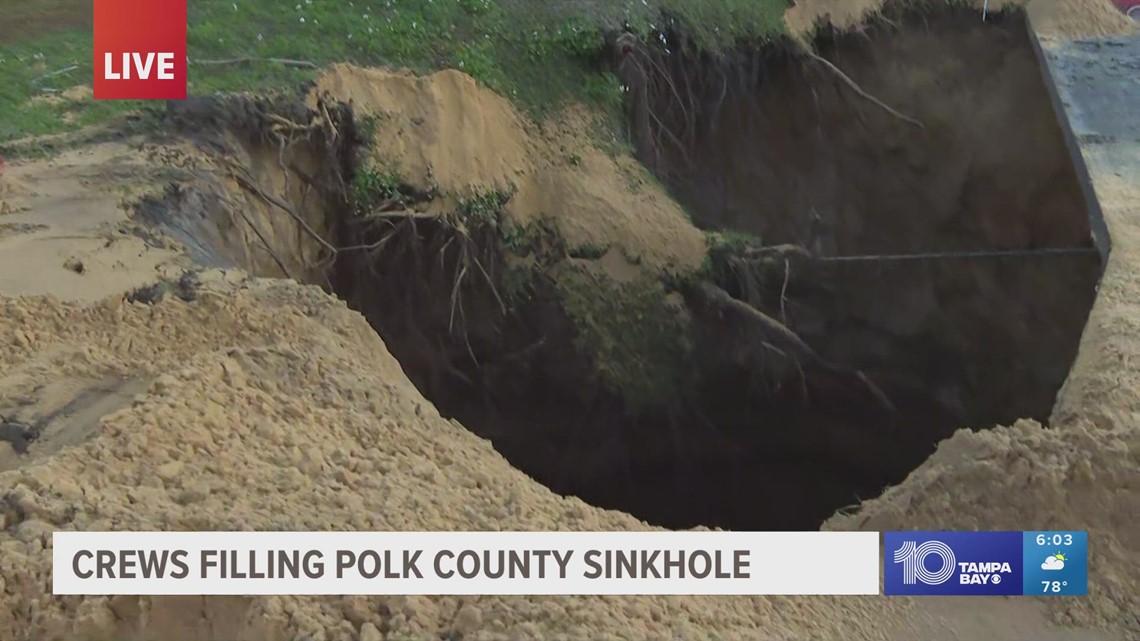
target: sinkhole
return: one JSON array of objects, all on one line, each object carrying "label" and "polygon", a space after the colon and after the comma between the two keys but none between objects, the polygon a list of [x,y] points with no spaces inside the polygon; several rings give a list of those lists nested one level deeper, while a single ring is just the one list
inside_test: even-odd
[{"label": "sinkhole", "polygon": [[[138,212],[173,231],[208,262],[222,256],[258,274],[294,277],[332,290],[366,317],[423,395],[442,413],[489,440],[513,465],[551,489],[667,527],[713,526],[741,530],[813,530],[831,515],[900,482],[957,428],[985,429],[1026,417],[1045,422],[1074,359],[1103,265],[1090,234],[1089,210],[1021,12],[991,12],[984,23],[976,12],[949,4],[890,4],[856,30],[818,29],[808,50],[788,42],[767,42],[713,55],[701,50],[675,25],[649,43],[616,33],[607,61],[625,86],[628,133],[639,159],[688,210],[694,224],[712,234],[706,270],[699,279],[666,283],[689,319],[677,392],[659,404],[637,404],[603,383],[554,282],[538,274],[525,301],[506,312],[498,294],[510,272],[501,237],[491,228],[473,228],[460,235],[450,226],[412,218],[386,227],[356,225],[343,209],[345,182],[328,181],[315,197],[300,178],[272,185],[298,212],[321,211],[312,227],[341,245],[372,249],[343,253],[331,265],[295,230],[262,238],[278,255],[253,250],[211,213],[225,205],[207,194],[177,189]],[[264,177],[285,158],[296,177],[311,178],[333,164],[352,174],[351,149],[283,150],[252,133],[244,138],[246,164]],[[223,117],[190,100],[174,117],[186,131],[263,129],[254,107]],[[466,280],[462,317],[455,316],[456,273],[475,259],[484,275]],[[672,363],[655,352],[672,346],[639,343],[646,362]],[[343,140],[354,126],[349,112],[338,128]]]}]

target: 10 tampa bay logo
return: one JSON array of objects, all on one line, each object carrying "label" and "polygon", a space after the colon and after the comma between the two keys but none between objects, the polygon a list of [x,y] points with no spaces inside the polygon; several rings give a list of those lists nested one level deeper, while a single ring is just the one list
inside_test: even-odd
[{"label": "10 tampa bay logo", "polygon": [[1022,532],[887,532],[885,536],[884,593],[891,595],[1021,595],[1023,590]]}]

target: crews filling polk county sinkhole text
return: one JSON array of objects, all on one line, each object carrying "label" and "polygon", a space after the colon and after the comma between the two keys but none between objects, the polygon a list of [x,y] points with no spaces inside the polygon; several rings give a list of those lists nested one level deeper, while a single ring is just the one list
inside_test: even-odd
[{"label": "crews filling polk county sinkhole text", "polygon": [[522,579],[567,578],[571,568],[585,579],[751,579],[750,550],[610,550],[592,549],[582,552],[581,563],[571,563],[576,552],[569,550],[436,550],[428,557],[420,550],[336,550],[329,559],[322,550],[237,550],[211,549],[192,552],[185,550],[78,550],[72,558],[73,572],[81,579],[321,579],[330,571],[338,578],[390,579],[457,578]]}]

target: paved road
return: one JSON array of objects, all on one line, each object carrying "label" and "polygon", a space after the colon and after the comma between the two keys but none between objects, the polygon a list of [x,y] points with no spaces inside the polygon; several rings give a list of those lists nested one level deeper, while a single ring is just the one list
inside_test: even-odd
[{"label": "paved road", "polygon": [[[1066,116],[1062,124],[1067,126],[1070,144],[1075,157],[1089,168],[1081,167],[1088,187],[1094,188],[1105,179],[1121,178],[1140,183],[1140,33],[1125,37],[1053,42],[1042,46],[1046,81],[1050,82],[1058,108]],[[1104,251],[1108,249],[1107,227],[1100,205],[1092,200],[1093,230],[1098,236],[1098,246]]]}]

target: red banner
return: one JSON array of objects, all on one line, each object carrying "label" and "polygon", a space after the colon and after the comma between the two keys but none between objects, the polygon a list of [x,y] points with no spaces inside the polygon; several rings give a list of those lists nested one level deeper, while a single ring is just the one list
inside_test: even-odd
[{"label": "red banner", "polygon": [[95,99],[176,100],[185,99],[187,88],[187,0],[94,0],[94,95]]}]

